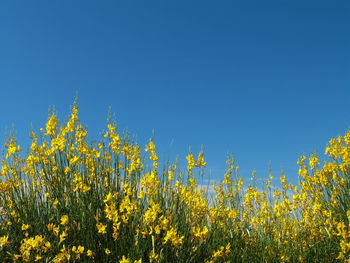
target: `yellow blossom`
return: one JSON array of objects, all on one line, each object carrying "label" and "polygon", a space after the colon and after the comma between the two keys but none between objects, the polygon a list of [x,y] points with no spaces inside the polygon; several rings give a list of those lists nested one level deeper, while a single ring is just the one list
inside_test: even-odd
[{"label": "yellow blossom", "polygon": [[102,223],[98,223],[97,225],[96,223],[97,230],[98,228],[98,233],[105,234],[107,233],[106,228],[108,226]]},{"label": "yellow blossom", "polygon": [[130,262],[129,259],[127,259],[124,255],[121,260],[120,259],[119,263],[129,263]]},{"label": "yellow blossom", "polygon": [[54,136],[56,132],[58,120],[56,116],[54,114],[50,116],[48,122],[46,124],[46,134],[44,135]]},{"label": "yellow blossom", "polygon": [[28,230],[30,227],[30,225],[26,224],[22,224],[21,230]]},{"label": "yellow blossom", "polygon": [[60,235],[60,242],[64,241],[68,235],[64,230]]},{"label": "yellow blossom", "polygon": [[63,225],[67,225],[69,221],[69,219],[68,215],[65,215],[61,217],[60,222],[61,220],[60,224]]},{"label": "yellow blossom", "polygon": [[9,237],[8,235],[4,236],[1,236],[0,239],[0,246],[5,246],[9,244],[10,244],[9,239],[8,241]]}]

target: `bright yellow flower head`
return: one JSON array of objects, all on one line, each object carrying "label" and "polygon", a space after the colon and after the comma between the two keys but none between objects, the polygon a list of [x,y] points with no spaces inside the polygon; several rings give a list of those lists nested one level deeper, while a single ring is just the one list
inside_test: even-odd
[{"label": "bright yellow flower head", "polygon": [[23,224],[21,228],[21,230],[28,230],[30,227],[31,226],[27,224]]},{"label": "bright yellow flower head", "polygon": [[183,240],[184,236],[179,237],[176,230],[172,227],[166,232],[166,235],[163,240],[163,244],[170,243],[174,246],[176,247],[180,246],[183,242]]},{"label": "bright yellow flower head", "polygon": [[60,235],[60,242],[64,241],[68,235],[64,230]]},{"label": "bright yellow flower head", "polygon": [[0,247],[5,246],[9,244],[10,244],[9,239],[8,241],[9,237],[8,235],[4,236],[1,236],[0,239]]},{"label": "bright yellow flower head", "polygon": [[83,254],[84,252],[85,247],[84,249],[84,247],[79,245],[78,247],[74,246],[72,248],[72,252],[73,252],[77,254]]},{"label": "bright yellow flower head", "polygon": [[98,233],[105,234],[107,233],[106,228],[108,226],[102,223],[98,223],[97,225],[96,223],[97,230],[98,228]]},{"label": "bright yellow flower head", "polygon": [[197,163],[196,166],[199,167],[205,167],[206,165],[206,163],[204,159],[204,153],[202,152],[200,152],[197,159]]},{"label": "bright yellow flower head", "polygon": [[195,166],[196,159],[195,161],[193,154],[191,152],[186,158],[188,163],[187,168],[189,174],[192,175],[192,171]]},{"label": "bright yellow flower head", "polygon": [[127,259],[124,255],[121,260],[120,259],[119,263],[129,263],[130,262],[129,259]]},{"label": "bright yellow flower head", "polygon": [[56,116],[56,114],[55,116],[54,114],[50,116],[47,123],[46,124],[46,131],[45,135],[54,136],[56,132],[57,128],[58,120]]},{"label": "bright yellow flower head", "polygon": [[67,225],[69,221],[69,219],[68,215],[63,215],[65,216],[62,216],[60,220],[62,222],[59,224],[63,225]]}]

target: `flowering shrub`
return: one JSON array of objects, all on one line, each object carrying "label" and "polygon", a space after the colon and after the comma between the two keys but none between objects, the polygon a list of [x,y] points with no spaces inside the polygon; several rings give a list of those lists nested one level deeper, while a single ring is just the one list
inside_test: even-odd
[{"label": "flowering shrub", "polygon": [[28,154],[24,157],[20,154],[21,150],[14,137],[10,137],[6,143],[0,171],[0,258],[1,262],[205,262],[350,262],[350,170],[350,133],[331,140],[326,148],[327,161],[321,164],[317,155],[299,158],[299,181],[297,185],[289,184],[285,175],[280,178],[282,187],[272,187],[272,174],[263,189],[250,182],[244,183],[233,158],[227,160],[228,167],[222,181],[214,186],[215,196],[209,195],[207,190],[197,185],[196,174],[203,174],[206,166],[203,152],[187,155],[187,171],[181,171],[176,162],[160,167],[155,143],[151,138],[145,149],[125,136],[121,136],[112,122],[108,124],[106,134],[96,143],[88,143],[87,138],[88,132],[78,119],[78,108],[74,105],[68,122],[60,126],[57,116],[53,114],[49,116],[45,130],[31,134],[31,144]]}]

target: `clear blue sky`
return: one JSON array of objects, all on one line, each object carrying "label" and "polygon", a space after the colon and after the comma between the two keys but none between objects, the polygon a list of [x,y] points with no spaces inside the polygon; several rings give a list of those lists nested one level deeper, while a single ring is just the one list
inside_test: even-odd
[{"label": "clear blue sky", "polygon": [[65,118],[74,99],[78,95],[81,119],[89,128],[92,138],[104,129],[109,105],[116,115],[120,130],[127,129],[144,143],[154,130],[156,142],[162,157],[170,152],[173,158],[177,153],[184,159],[190,145],[196,153],[204,145],[209,169],[213,171],[213,177],[221,177],[228,151],[233,152],[244,176],[248,177],[255,167],[260,177],[265,176],[269,161],[277,174],[283,166],[288,176],[296,178],[296,159],[301,154],[317,151],[323,154],[325,145],[330,137],[342,134],[350,127],[350,1],[340,1],[166,1],[21,1],[9,0],[0,2],[0,140],[4,141],[7,128],[14,126],[21,144],[28,145],[28,134],[31,122],[36,130],[45,124],[49,106],[54,106],[61,118]]}]

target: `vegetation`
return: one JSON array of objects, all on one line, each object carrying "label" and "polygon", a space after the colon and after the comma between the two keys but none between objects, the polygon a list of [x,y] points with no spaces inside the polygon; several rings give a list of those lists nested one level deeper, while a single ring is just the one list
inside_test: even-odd
[{"label": "vegetation", "polygon": [[116,125],[110,122],[104,135],[97,143],[87,142],[87,131],[78,119],[78,109],[75,105],[67,122],[60,125],[56,115],[50,114],[45,130],[31,133],[32,142],[27,155],[23,157],[15,138],[11,136],[6,143],[0,173],[0,262],[7,262],[211,262],[350,262],[350,170],[350,133],[330,140],[325,152],[327,159],[322,165],[317,155],[299,158],[299,181],[297,185],[289,184],[285,176],[280,177],[281,187],[272,186],[272,174],[262,189],[251,181],[244,183],[233,158],[227,160],[228,167],[222,181],[214,186],[215,194],[211,195],[206,188],[197,185],[198,174],[204,174],[206,164],[203,152],[198,154],[189,153],[187,157],[187,170],[181,171],[176,162],[159,167],[156,147],[152,138],[144,149],[128,137],[117,133]]}]

